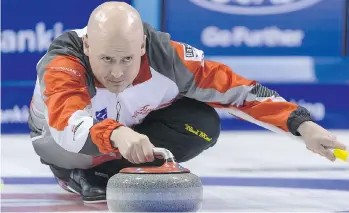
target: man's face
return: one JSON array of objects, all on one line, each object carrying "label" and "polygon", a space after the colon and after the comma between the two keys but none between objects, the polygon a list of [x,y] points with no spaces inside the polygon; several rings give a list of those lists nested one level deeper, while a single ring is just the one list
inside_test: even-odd
[{"label": "man's face", "polygon": [[115,93],[119,93],[126,89],[134,80],[139,73],[141,58],[145,53],[145,36],[143,39],[139,38],[130,38],[126,40],[122,39],[117,39],[113,40],[109,39],[104,39],[102,37],[99,39],[84,39],[84,52],[89,57],[90,63],[93,73],[99,82],[111,92]]}]

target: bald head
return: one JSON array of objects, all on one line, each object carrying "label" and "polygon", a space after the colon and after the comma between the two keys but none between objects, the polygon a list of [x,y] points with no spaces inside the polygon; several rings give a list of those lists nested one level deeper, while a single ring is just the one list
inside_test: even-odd
[{"label": "bald head", "polygon": [[120,2],[106,2],[96,8],[91,14],[87,27],[87,36],[83,37],[84,43],[84,52],[89,58],[92,70],[96,78],[111,92],[120,92],[127,88],[134,80],[138,74],[142,57],[145,53],[145,47],[146,37],[143,30],[143,24],[140,16],[136,9],[126,3]]},{"label": "bald head", "polygon": [[89,20],[87,28],[87,33],[89,38],[93,39],[97,37],[106,36],[117,38],[125,39],[130,38],[131,35],[139,36],[142,40],[143,32],[143,27],[141,18],[137,10],[128,4],[121,2],[106,2],[97,7],[91,14]]}]

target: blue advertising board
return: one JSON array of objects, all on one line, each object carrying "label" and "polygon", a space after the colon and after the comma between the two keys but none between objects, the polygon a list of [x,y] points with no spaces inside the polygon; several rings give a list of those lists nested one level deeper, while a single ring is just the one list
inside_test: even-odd
[{"label": "blue advertising board", "polygon": [[2,87],[1,90],[2,103],[1,104],[1,134],[29,133],[28,120],[29,112],[29,108],[34,89],[30,87]]},{"label": "blue advertising board", "polygon": [[346,44],[345,51],[344,51],[345,53],[344,54],[349,57],[349,1],[346,2],[347,6],[346,21],[346,35],[345,33],[344,37]]},{"label": "blue advertising board", "polygon": [[164,31],[169,32],[174,40],[185,42],[190,44],[204,51],[206,55],[274,55],[340,56],[343,52],[345,24],[345,0],[176,0],[174,1],[165,1],[165,6]]},{"label": "blue advertising board", "polygon": [[[298,104],[308,109],[311,113],[312,117],[315,122],[328,129],[349,129],[349,98],[348,98],[349,85],[341,84],[325,84],[321,85],[315,84],[264,84],[265,86],[278,92],[287,101]],[[222,121],[222,130],[262,130],[264,129],[246,121],[234,118],[221,110],[218,110]]]}]

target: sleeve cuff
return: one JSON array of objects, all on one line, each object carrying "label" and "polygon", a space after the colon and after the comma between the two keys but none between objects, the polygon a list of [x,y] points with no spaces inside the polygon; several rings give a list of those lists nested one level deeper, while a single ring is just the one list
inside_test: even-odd
[{"label": "sleeve cuff", "polygon": [[122,124],[118,123],[114,120],[110,119],[106,119],[94,125],[90,130],[92,141],[98,148],[99,152],[106,154],[111,153],[116,151],[116,149],[111,145],[110,138],[111,134],[113,130],[120,126],[122,126]]},{"label": "sleeve cuff", "polygon": [[293,135],[297,136],[301,136],[299,132],[297,131],[299,127],[303,122],[308,121],[313,121],[311,117],[310,113],[306,108],[299,106],[298,107],[295,111],[292,112],[287,121],[287,125],[289,130]]}]

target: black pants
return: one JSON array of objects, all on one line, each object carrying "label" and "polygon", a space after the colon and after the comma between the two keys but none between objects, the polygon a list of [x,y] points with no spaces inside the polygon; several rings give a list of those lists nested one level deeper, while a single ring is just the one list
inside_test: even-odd
[{"label": "black pants", "polygon": [[[134,127],[134,131],[147,135],[151,142],[155,147],[166,148],[172,152],[177,162],[185,162],[197,156],[205,150],[215,145],[220,134],[220,119],[217,113],[213,108],[206,104],[189,98],[183,98],[178,100],[169,107],[159,110],[151,112],[142,123]],[[155,165],[161,165],[164,160],[158,159],[151,163],[139,164],[132,164],[126,160],[124,159],[106,162],[94,168],[92,168],[112,175],[116,173],[120,170],[127,167],[133,167]],[[70,171],[60,169],[51,165],[51,169],[55,175],[63,179]]]}]

